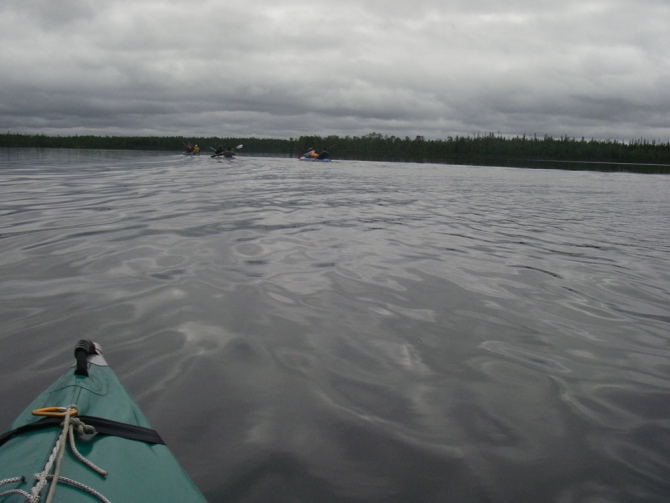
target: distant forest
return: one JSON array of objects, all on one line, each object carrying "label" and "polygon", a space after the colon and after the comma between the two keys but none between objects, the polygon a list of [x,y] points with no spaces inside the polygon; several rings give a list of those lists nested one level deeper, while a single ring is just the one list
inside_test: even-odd
[{"label": "distant forest", "polygon": [[288,139],[196,137],[183,138],[177,137],[85,136],[54,136],[6,133],[0,135],[0,147],[19,148],[119,149],[132,150],[183,151],[186,143],[198,144],[204,154],[209,152],[210,147],[244,145],[240,155],[290,157],[296,157],[311,148],[328,148],[332,158],[349,160],[430,163],[570,169],[577,170],[628,171],[654,173],[670,173],[670,142],[665,143],[641,139],[627,142],[563,137],[557,139],[547,135],[540,137],[535,136],[507,137],[495,134],[451,137],[437,140],[428,140],[421,136],[411,139],[372,133],[360,137],[356,136],[304,136]]}]

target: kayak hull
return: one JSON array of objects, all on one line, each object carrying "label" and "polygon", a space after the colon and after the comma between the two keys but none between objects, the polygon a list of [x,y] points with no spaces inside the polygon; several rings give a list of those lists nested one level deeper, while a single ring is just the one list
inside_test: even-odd
[{"label": "kayak hull", "polygon": [[[104,478],[75,458],[69,446],[65,450],[60,475],[90,487],[112,502],[131,501],[182,501],[205,502],[206,500],[174,457],[166,445],[135,440],[111,434],[97,434],[89,439],[77,439],[75,443],[80,453],[91,462],[109,473]],[[47,407],[66,407],[72,404],[76,405],[79,416],[90,416],[148,429],[152,426],[101,355],[93,355],[88,362],[88,376],[74,375],[73,367],[33,401],[16,419],[8,431],[30,425],[42,419],[33,415],[31,411]],[[34,475],[42,472],[62,431],[61,426],[56,425],[39,430],[17,433],[0,446],[0,480],[23,475],[26,481],[0,486],[0,493],[12,489],[20,489],[29,493],[35,482]],[[91,503],[93,497],[80,489],[59,482],[54,493],[54,502]],[[9,495],[2,498],[2,503],[25,502],[25,496]],[[43,499],[49,486],[42,493]]]},{"label": "kayak hull", "polygon": [[328,158],[322,159],[302,156],[298,158],[300,161],[313,162],[329,162],[332,160]]}]

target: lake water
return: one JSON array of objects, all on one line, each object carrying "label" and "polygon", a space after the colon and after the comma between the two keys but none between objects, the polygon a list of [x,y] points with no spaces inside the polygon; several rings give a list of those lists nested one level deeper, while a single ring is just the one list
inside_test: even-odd
[{"label": "lake water", "polygon": [[162,153],[52,150],[0,150],[0,422],[1,430],[71,363],[75,341],[87,337],[102,344],[107,360],[204,494],[212,502],[663,502],[670,500],[670,176],[348,161],[319,164],[287,159],[243,157],[229,161]]}]

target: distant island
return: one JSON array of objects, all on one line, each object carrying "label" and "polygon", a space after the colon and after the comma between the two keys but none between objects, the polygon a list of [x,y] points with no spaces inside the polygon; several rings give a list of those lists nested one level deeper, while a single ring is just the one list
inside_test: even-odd
[{"label": "distant island", "polygon": [[274,139],[247,137],[226,138],[212,137],[151,137],[78,135],[74,136],[56,136],[6,133],[0,135],[0,148],[48,148],[174,151],[185,150],[185,143],[198,144],[204,153],[211,147],[244,144],[244,155],[296,157],[311,148],[328,148],[333,159],[396,162],[431,163],[602,171],[620,171],[654,173],[670,173],[670,142],[665,143],[641,139],[627,142],[564,137],[556,138],[546,135],[542,137],[533,136],[507,137],[494,134],[450,137],[433,141],[417,135],[414,139],[372,133],[362,136],[302,136],[296,139]]}]

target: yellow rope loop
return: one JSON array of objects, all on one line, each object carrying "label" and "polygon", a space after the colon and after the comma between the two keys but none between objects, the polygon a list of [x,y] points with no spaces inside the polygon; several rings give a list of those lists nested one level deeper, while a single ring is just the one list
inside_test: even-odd
[{"label": "yellow rope loop", "polygon": [[78,413],[78,410],[76,406],[73,405],[69,407],[48,407],[36,409],[32,411],[32,414],[36,416],[55,417],[65,417],[67,412],[68,408],[70,409],[70,418]]}]

